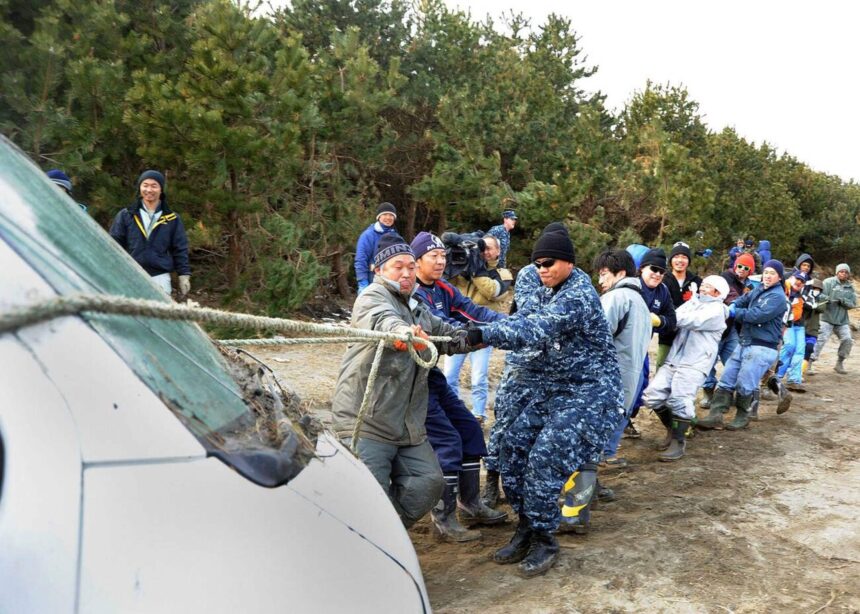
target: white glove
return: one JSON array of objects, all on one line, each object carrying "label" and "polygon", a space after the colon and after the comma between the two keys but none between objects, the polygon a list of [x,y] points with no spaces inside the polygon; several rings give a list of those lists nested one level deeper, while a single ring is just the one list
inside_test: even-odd
[{"label": "white glove", "polygon": [[187,295],[190,291],[191,286],[190,283],[190,275],[178,275],[179,290],[181,295],[183,296]]},{"label": "white glove", "polygon": [[696,296],[698,293],[698,287],[696,283],[695,282],[691,282],[688,288],[691,292],[692,296]]}]

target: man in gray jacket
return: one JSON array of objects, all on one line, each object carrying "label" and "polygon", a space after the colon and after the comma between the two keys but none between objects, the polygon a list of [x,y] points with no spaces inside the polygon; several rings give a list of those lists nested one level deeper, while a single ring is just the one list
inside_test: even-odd
[{"label": "man in gray jacket", "polygon": [[822,296],[827,302],[826,310],[821,316],[820,330],[811,361],[817,360],[824,347],[832,334],[836,333],[840,342],[838,349],[837,362],[834,369],[837,373],[846,374],[843,361],[849,356],[853,343],[849,323],[848,310],[857,306],[856,295],[850,276],[851,272],[848,264],[842,263],[836,266],[836,276],[824,279]]},{"label": "man in gray jacket", "polygon": [[[439,499],[444,485],[443,475],[435,454],[426,437],[425,424],[428,402],[428,370],[418,366],[399,342],[384,350],[376,379],[370,393],[370,407],[360,427],[357,449],[360,458],[387,493],[407,529],[428,512]],[[383,236],[378,243],[374,260],[375,279],[358,297],[353,307],[351,327],[391,333],[412,333],[417,336],[452,336],[452,342],[436,344],[442,353],[469,352],[465,329],[458,330],[431,314],[426,305],[412,296],[416,286],[416,262],[410,246],[398,235],[391,233]],[[340,438],[352,438],[376,349],[373,343],[354,343],[348,347],[341,364],[333,400],[334,429]],[[430,356],[426,351],[421,354],[426,359]]]}]

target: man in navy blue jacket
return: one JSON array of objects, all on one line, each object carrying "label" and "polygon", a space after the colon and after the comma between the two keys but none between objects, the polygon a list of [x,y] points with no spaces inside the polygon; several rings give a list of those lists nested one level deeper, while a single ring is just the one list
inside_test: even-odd
[{"label": "man in navy blue jacket", "polygon": [[357,242],[354,264],[358,286],[358,292],[361,293],[373,280],[373,261],[379,239],[385,234],[396,232],[394,225],[397,216],[395,207],[391,203],[383,202],[377,208],[376,221],[363,231]]},{"label": "man in navy blue jacket", "polygon": [[[490,508],[480,499],[480,459],[488,455],[480,423],[451,389],[443,373],[435,366],[428,374],[429,399],[425,428],[442,470],[445,482],[442,499],[431,513],[435,528],[444,539],[457,542],[468,541],[481,537],[479,532],[466,530],[458,521],[456,514],[457,506],[465,524],[497,524],[507,520],[507,513]],[[474,304],[453,286],[442,280],[446,262],[445,244],[430,232],[420,232],[412,242],[411,247],[416,257],[418,285],[414,297],[425,303],[434,315],[455,326],[462,326],[466,321],[487,322],[502,319],[504,315]]]},{"label": "man in navy blue jacket", "polygon": [[[782,283],[784,272],[782,262],[772,259],[763,264],[762,284],[750,292],[742,296],[730,305],[730,314],[741,327],[738,346],[727,363],[713,397],[708,416],[698,421],[696,426],[705,429],[721,428],[723,424],[723,414],[727,412],[732,402],[732,395],[735,394],[736,416],[726,429],[736,430],[748,427],[750,410],[753,400],[753,395],[759,388],[762,376],[776,361],[778,353],[777,348],[782,337],[784,318],[789,305]],[[777,413],[784,413],[788,409],[791,399],[787,397],[781,400],[777,408]]]},{"label": "man in navy blue jacket", "polygon": [[168,208],[164,174],[154,170],[147,170],[138,177],[137,186],[138,198],[130,205],[118,213],[110,229],[110,235],[124,248],[167,294],[172,292],[171,273],[175,271],[178,275],[180,293],[184,296],[190,291],[190,270],[188,254],[188,241],[183,224],[179,216]]}]

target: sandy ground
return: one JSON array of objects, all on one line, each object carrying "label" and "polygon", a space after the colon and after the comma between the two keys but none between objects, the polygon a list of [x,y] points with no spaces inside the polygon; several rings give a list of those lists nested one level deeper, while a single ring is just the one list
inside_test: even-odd
[{"label": "sandy ground", "polygon": [[[513,524],[483,529],[482,540],[461,545],[441,543],[434,536],[426,518],[411,531],[435,612],[753,612],[860,612],[860,378],[860,350],[847,362],[848,376],[833,373],[837,340],[833,339],[819,362],[805,394],[796,394],[790,412],[777,417],[773,403],[762,402],[761,419],[743,432],[717,431],[699,434],[688,443],[687,456],[675,464],[659,463],[653,447],[664,431],[654,415],[643,411],[636,422],[644,436],[638,440],[623,439],[621,454],[633,463],[628,469],[600,473],[601,480],[616,491],[619,500],[600,506],[593,514],[589,535],[561,535],[561,560],[544,576],[527,580],[518,576],[513,567],[495,565],[491,554],[509,540]],[[325,420],[344,345],[252,349],[301,395],[310,410]],[[493,357],[491,390],[497,382],[504,354],[497,350]],[[468,380],[464,377],[464,396],[468,399]]]}]

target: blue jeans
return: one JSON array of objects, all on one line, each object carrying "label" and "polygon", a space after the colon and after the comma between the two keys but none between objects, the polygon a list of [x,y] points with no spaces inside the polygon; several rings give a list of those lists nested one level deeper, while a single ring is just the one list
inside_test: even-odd
[{"label": "blue jeans", "polygon": [[[739,338],[737,330],[732,326],[731,330],[720,342],[718,349],[718,357],[725,368],[730,358],[739,344]],[[716,371],[716,361],[702,387],[710,389],[715,388],[717,384]]]},{"label": "blue jeans", "polygon": [[645,379],[643,373],[639,373],[639,382],[636,394],[634,396],[634,402],[628,407],[624,417],[619,424],[604,446],[603,455],[608,458],[615,456],[623,436],[624,430],[628,424],[634,409],[638,407],[637,402],[640,402],[645,386]]},{"label": "blue jeans", "polygon": [[762,376],[774,363],[778,354],[776,349],[755,345],[739,345],[734,352],[726,365],[718,385],[722,388],[731,392],[736,390],[738,394],[745,396],[751,395],[759,389]]},{"label": "blue jeans", "polygon": [[779,355],[780,365],[776,375],[781,378],[788,372],[788,382],[800,383],[802,379],[802,366],[806,345],[805,327],[801,326],[792,326],[786,328],[783,335],[783,345]]},{"label": "blue jeans", "polygon": [[449,385],[455,394],[459,396],[459,377],[462,366],[467,356],[471,362],[472,412],[475,416],[486,417],[486,409],[488,394],[488,370],[492,347],[488,347],[465,354],[452,355],[446,358],[443,370]]}]

